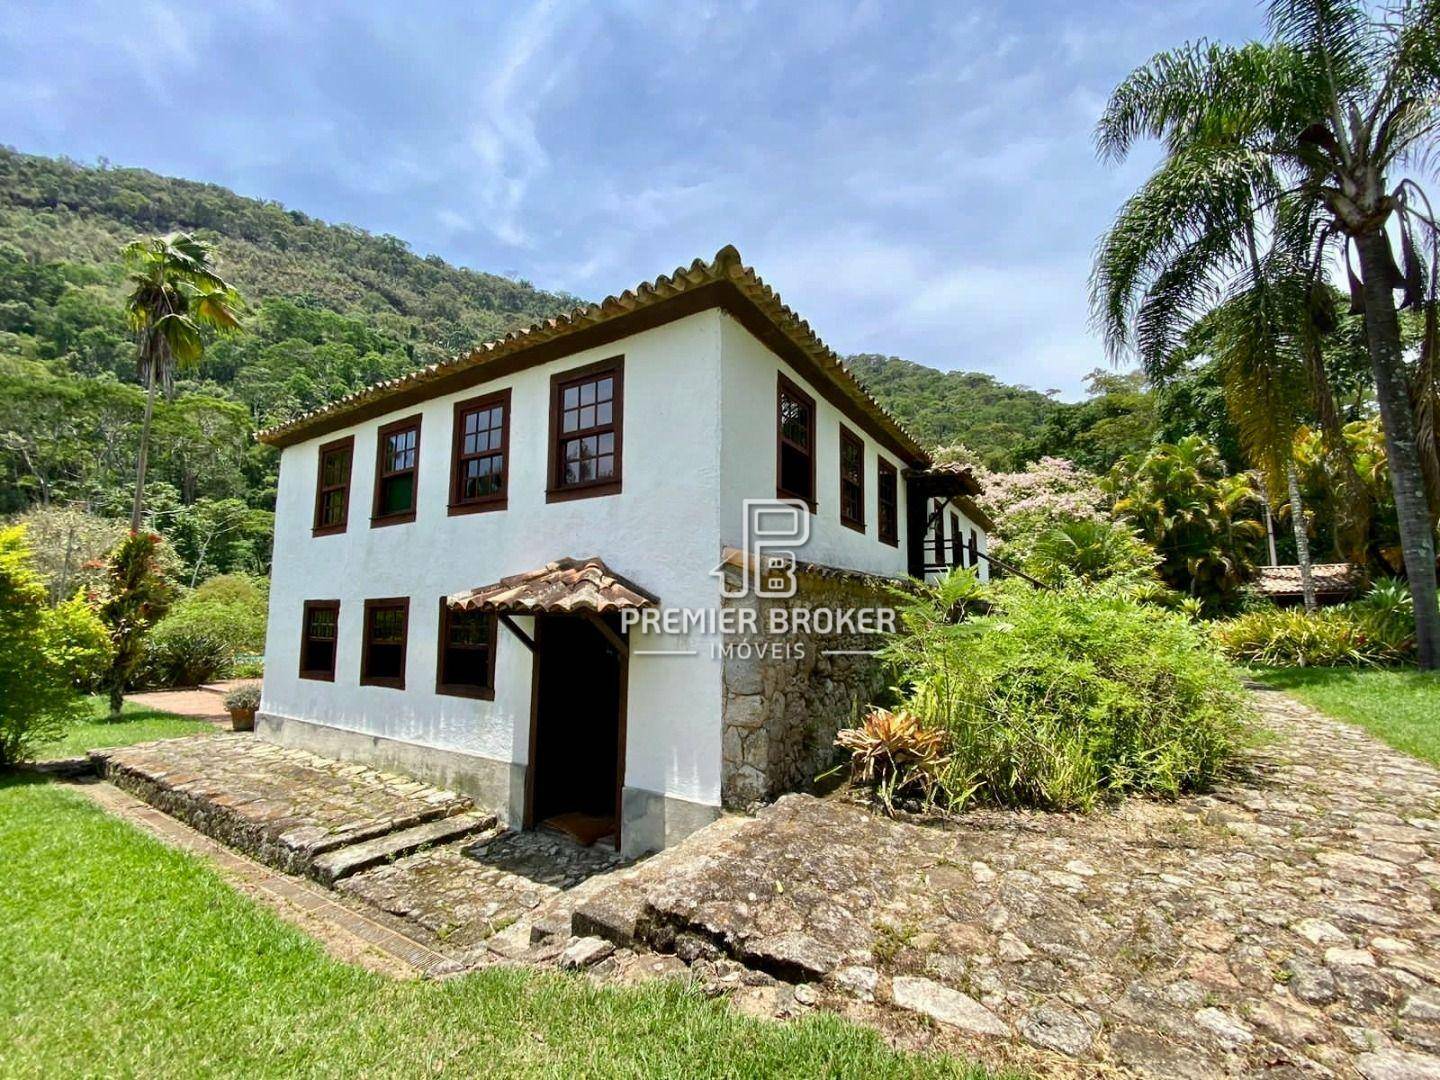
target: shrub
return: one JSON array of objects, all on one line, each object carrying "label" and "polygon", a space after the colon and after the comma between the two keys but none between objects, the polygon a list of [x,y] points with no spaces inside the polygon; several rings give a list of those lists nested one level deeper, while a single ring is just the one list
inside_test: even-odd
[{"label": "shrub", "polygon": [[1207,783],[1225,765],[1241,734],[1247,705],[1236,678],[1205,635],[1181,615],[1139,602],[1119,586],[1072,584],[1056,590],[1035,590],[1016,581],[990,590],[990,613],[950,623],[938,616],[934,592],[904,609],[905,632],[889,650],[907,691],[907,707],[923,726],[947,732],[947,758],[939,784],[942,799],[954,808],[974,800],[1059,809],[1090,807],[1099,799],[1135,792],[1171,796]]},{"label": "shrub", "polygon": [[48,613],[49,637],[52,652],[67,674],[73,687],[85,693],[93,693],[101,687],[114,658],[115,647],[106,628],[82,594],[58,605]]},{"label": "shrub", "polygon": [[195,685],[233,674],[237,656],[261,652],[264,646],[268,590],[263,581],[243,575],[226,575],[208,580],[175,604],[151,633],[146,661],[138,680],[149,686]]},{"label": "shrub", "polygon": [[915,715],[904,710],[896,712],[872,707],[860,727],[840,730],[835,745],[850,752],[852,781],[875,788],[877,796],[887,811],[893,813],[897,799],[915,797],[928,804],[935,797],[946,763],[946,734],[943,730],[925,727]]},{"label": "shrub", "polygon": [[36,746],[59,737],[82,710],[82,701],[72,688],[61,656],[57,652],[53,643],[62,636],[50,617],[44,580],[36,570],[24,527],[0,528],[0,766],[12,765],[28,757]]},{"label": "shrub", "polygon": [[1414,622],[1410,596],[1404,585],[1389,579],[1376,584],[1364,598],[1346,605],[1323,608],[1311,615],[1298,608],[1272,608],[1252,611],[1215,627],[1216,640],[1232,661],[1295,667],[1372,665],[1405,662],[1414,651]]},{"label": "shrub", "polygon": [[1132,531],[1121,523],[1094,519],[1082,519],[1053,526],[1038,536],[1019,566],[1025,572],[1045,582],[1054,583],[1077,579],[1086,583],[1118,579],[1129,582],[1159,584],[1154,570],[1160,561],[1159,556]]}]

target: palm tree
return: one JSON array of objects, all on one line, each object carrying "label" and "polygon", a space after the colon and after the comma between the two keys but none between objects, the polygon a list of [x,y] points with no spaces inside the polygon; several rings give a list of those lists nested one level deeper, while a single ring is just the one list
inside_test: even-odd
[{"label": "palm tree", "polygon": [[209,245],[183,232],[161,237],[135,240],[124,247],[122,253],[130,269],[131,292],[125,304],[130,323],[137,335],[137,367],[147,393],[137,465],[137,473],[131,523],[132,533],[140,530],[150,435],[157,384],[170,393],[175,372],[197,369],[204,350],[202,327],[225,331],[238,328],[239,295],[214,269]]},{"label": "palm tree", "polygon": [[[1143,357],[1169,354],[1188,324],[1236,292],[1256,285],[1254,237],[1267,234],[1288,259],[1305,252],[1300,269],[1313,294],[1330,268],[1357,252],[1360,273],[1349,272],[1354,310],[1364,315],[1369,355],[1386,440],[1405,564],[1415,606],[1418,656],[1422,668],[1440,664],[1440,609],[1437,605],[1432,505],[1439,502],[1440,458],[1435,449],[1439,372],[1434,351],[1440,230],[1423,191],[1405,170],[1424,157],[1440,121],[1440,0],[1401,0],[1376,15],[1358,0],[1269,0],[1270,42],[1233,47],[1202,42],[1157,55],[1117,87],[1097,128],[1101,156],[1121,161],[1143,137],[1163,140],[1165,159],[1143,188],[1127,202],[1098,252],[1092,286],[1095,311],[1113,353],[1135,344]],[[1395,290],[1402,289],[1405,304],[1426,307],[1431,334],[1413,371],[1402,355]],[[1400,239],[1403,267],[1395,259],[1391,232]]]}]

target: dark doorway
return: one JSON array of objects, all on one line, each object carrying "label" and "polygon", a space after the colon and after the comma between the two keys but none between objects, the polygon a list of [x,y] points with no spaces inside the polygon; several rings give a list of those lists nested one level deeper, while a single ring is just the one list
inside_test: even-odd
[{"label": "dark doorway", "polygon": [[[542,616],[537,618],[527,817],[529,826],[551,826],[586,844],[604,839],[619,844],[619,808],[623,747],[623,703],[627,661],[592,619],[579,616]],[[618,638],[618,619],[606,623]]]}]

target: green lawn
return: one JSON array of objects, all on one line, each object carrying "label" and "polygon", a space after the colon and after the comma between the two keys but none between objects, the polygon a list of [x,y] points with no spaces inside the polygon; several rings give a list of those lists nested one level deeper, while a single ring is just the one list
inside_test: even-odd
[{"label": "green lawn", "polygon": [[39,748],[36,757],[41,761],[82,755],[90,749],[128,745],[155,739],[169,738],[215,730],[209,722],[145,708],[128,703],[123,706],[121,718],[115,721],[108,719],[108,699],[102,695],[94,695],[87,698],[91,719],[71,727],[62,738]]},{"label": "green lawn", "polygon": [[59,785],[13,775],[0,780],[0,866],[4,866],[0,916],[0,1076],[197,1075],[575,1076],[935,1075],[981,1077],[981,1071],[946,1058],[903,1055],[889,1050],[875,1033],[824,1015],[785,1025],[759,1023],[669,983],[632,990],[598,990],[581,977],[496,969],[442,982],[393,981],[330,959],[315,942],[234,891],[201,859],[166,847]]},{"label": "green lawn", "polygon": [[1286,692],[1333,717],[1356,724],[1397,749],[1440,765],[1440,673],[1422,673],[1414,669],[1350,668],[1287,668],[1283,669],[1252,669],[1253,676],[1267,685]]}]

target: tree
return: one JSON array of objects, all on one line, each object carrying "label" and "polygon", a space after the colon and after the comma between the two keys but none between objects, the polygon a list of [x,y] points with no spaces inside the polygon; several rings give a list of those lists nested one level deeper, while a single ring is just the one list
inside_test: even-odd
[{"label": "tree", "polygon": [[137,337],[138,372],[146,387],[146,402],[137,461],[135,494],[130,529],[138,533],[141,523],[149,442],[157,385],[162,385],[169,395],[176,371],[196,369],[204,351],[203,327],[223,331],[238,329],[239,294],[214,270],[209,245],[185,233],[172,233],[163,237],[132,241],[122,252],[131,269],[126,310]]},{"label": "tree", "polygon": [[[1270,42],[1235,47],[1201,43],[1157,55],[1117,87],[1097,128],[1101,156],[1120,161],[1142,137],[1162,139],[1166,155],[1156,172],[1125,205],[1098,253],[1092,285],[1095,309],[1113,353],[1134,340],[1142,352],[1167,353],[1189,320],[1213,307],[1254,263],[1253,237],[1269,232],[1284,252],[1306,251],[1304,273],[1315,288],[1334,261],[1358,253],[1359,273],[1349,270],[1354,310],[1363,314],[1371,369],[1385,434],[1406,571],[1415,605],[1418,661],[1428,669],[1440,663],[1440,609],[1437,605],[1432,503],[1440,486],[1440,452],[1435,447],[1440,368],[1434,331],[1413,369],[1403,355],[1394,291],[1402,289],[1406,305],[1424,305],[1434,328],[1440,253],[1440,233],[1422,189],[1409,177],[1391,182],[1425,151],[1440,122],[1440,1],[1401,0],[1376,17],[1358,0],[1270,0]],[[1393,256],[1392,229],[1400,238],[1404,269]]]},{"label": "tree", "polygon": [[165,615],[171,601],[172,589],[162,572],[159,555],[162,539],[154,534],[132,532],[114,549],[109,558],[105,578],[96,598],[98,615],[109,631],[114,650],[110,669],[105,680],[112,717],[118,717],[122,708],[124,692],[144,656],[145,640],[150,628]]},{"label": "tree", "polygon": [[1258,495],[1248,475],[1229,475],[1216,450],[1199,437],[1189,436],[1174,444],[1164,444],[1122,460],[1103,482],[1114,498],[1114,515],[1132,525],[1160,556],[1159,576],[1173,589],[1198,598],[1210,609],[1231,607],[1241,586],[1252,578],[1264,529],[1253,515]]},{"label": "tree", "polygon": [[80,703],[56,649],[44,581],[34,567],[24,527],[0,528],[0,768],[23,760],[36,745],[57,738],[78,713]]}]

